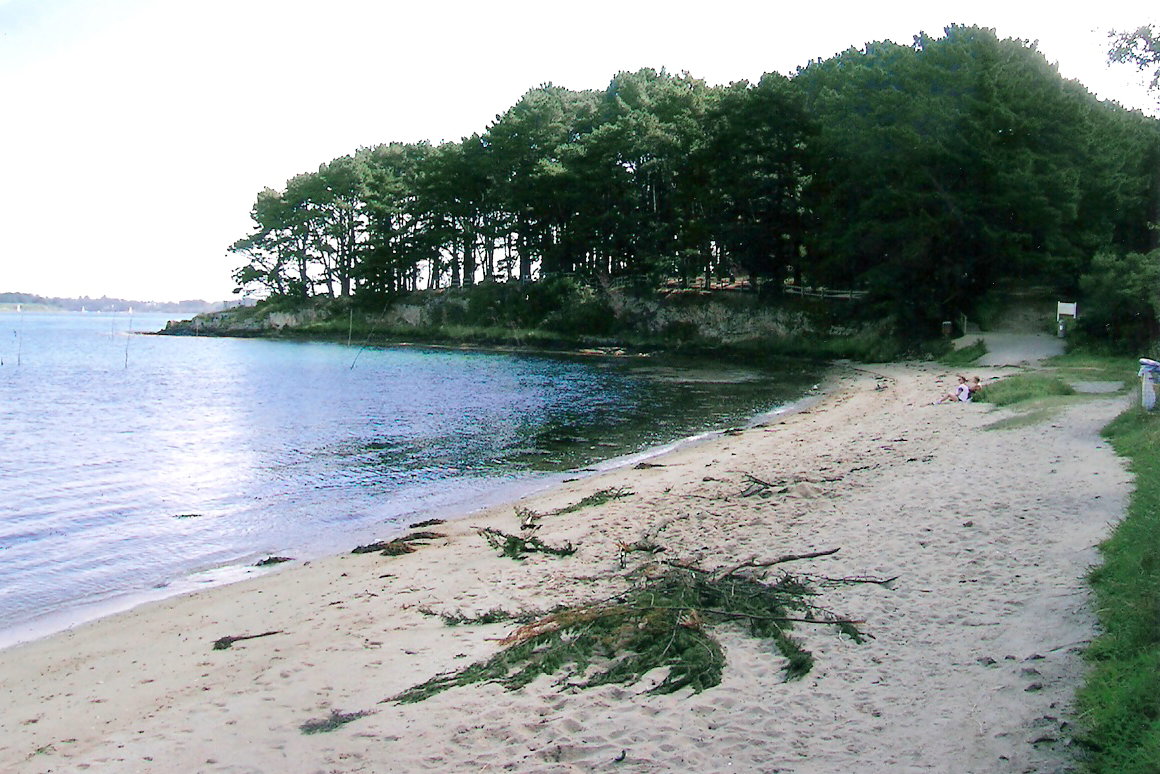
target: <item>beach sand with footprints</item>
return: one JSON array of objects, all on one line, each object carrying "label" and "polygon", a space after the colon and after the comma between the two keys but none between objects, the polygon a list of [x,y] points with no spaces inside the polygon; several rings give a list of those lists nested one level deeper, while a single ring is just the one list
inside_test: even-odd
[{"label": "beach sand with footprints", "polygon": [[[1131,477],[1098,431],[1125,407],[1125,396],[1092,396],[1035,425],[1002,422],[1011,412],[986,405],[931,405],[953,385],[954,373],[932,363],[839,368],[832,390],[809,409],[675,450],[644,465],[586,476],[518,502],[430,527],[409,553],[370,552],[285,564],[256,579],[148,605],[0,652],[0,770],[12,772],[925,772],[1067,771],[1071,765],[1072,698],[1083,673],[1080,653],[1096,626],[1083,574],[1098,558],[1095,547],[1123,513]],[[490,657],[516,623],[447,626],[438,614],[472,616],[492,610],[543,610],[615,598],[655,567],[694,566],[714,572],[813,552],[824,555],[736,572],[807,575],[817,594],[812,603],[856,624],[867,637],[860,644],[826,624],[793,623],[792,634],[814,657],[812,671],[787,682],[784,659],[767,639],[751,637],[738,622],[710,627],[726,658],[720,684],[700,692],[649,693],[664,674],[648,674],[639,683],[579,689],[542,676],[516,692],[488,683],[456,687],[411,705],[384,700],[434,676]],[[565,557],[535,552],[518,561],[501,555],[480,534],[481,527],[516,536],[531,513],[544,544],[577,549]],[[601,491],[617,497],[568,511]],[[625,551],[643,538],[663,551]],[[1008,372],[991,367],[980,372],[985,379]]]}]

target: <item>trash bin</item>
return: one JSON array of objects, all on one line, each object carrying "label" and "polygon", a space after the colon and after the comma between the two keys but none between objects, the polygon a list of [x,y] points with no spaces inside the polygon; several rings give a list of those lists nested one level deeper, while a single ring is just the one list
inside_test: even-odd
[{"label": "trash bin", "polygon": [[1160,382],[1160,362],[1146,358],[1139,358],[1140,365],[1139,374],[1141,381],[1141,403],[1144,409],[1150,411],[1155,409],[1158,386]]}]

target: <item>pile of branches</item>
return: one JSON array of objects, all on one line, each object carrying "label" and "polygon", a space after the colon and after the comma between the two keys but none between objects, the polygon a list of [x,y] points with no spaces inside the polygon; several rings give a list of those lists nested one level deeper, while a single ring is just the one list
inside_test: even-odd
[{"label": "pile of branches", "polygon": [[[712,626],[729,621],[739,622],[751,636],[771,640],[787,661],[785,678],[798,678],[810,671],[814,658],[788,633],[795,622],[829,625],[860,643],[864,636],[853,622],[809,602],[814,592],[804,581],[786,573],[771,583],[735,574],[736,570],[714,573],[691,566],[670,567],[613,599],[584,605],[560,608],[522,624],[502,641],[503,647],[495,656],[456,672],[436,676],[385,701],[417,702],[451,688],[482,682],[495,682],[510,690],[519,689],[542,675],[562,674],[556,682],[560,687],[585,688],[612,683],[633,685],[654,669],[667,668],[666,675],[649,693],[667,694],[688,687],[697,692],[719,684],[725,662],[723,649],[709,631]],[[496,611],[488,611],[487,622],[496,621]],[[475,623],[462,619],[455,623]]]}]

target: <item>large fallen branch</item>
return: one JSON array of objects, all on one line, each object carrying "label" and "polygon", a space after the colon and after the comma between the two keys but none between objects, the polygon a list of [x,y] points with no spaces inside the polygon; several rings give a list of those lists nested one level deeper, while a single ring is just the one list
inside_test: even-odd
[{"label": "large fallen branch", "polygon": [[844,618],[807,601],[814,592],[800,580],[786,574],[773,583],[742,576],[718,576],[693,567],[668,570],[614,597],[597,602],[554,610],[519,626],[501,641],[503,648],[491,658],[452,673],[439,675],[383,701],[416,702],[453,687],[480,682],[495,682],[513,691],[544,675],[563,672],[556,685],[583,688],[612,683],[633,684],[654,670],[665,668],[664,677],[649,692],[670,693],[686,687],[698,691],[719,684],[726,656],[709,628],[724,621],[740,621],[752,636],[771,640],[786,659],[785,678],[801,677],[813,667],[813,656],[787,633],[794,622],[832,626],[857,642],[864,641],[855,619]]},{"label": "large fallen branch", "polygon": [[836,548],[801,554],[788,554],[771,560],[757,560],[756,554],[743,562],[723,572],[719,573],[718,577],[724,578],[732,575],[741,569],[766,567],[789,562],[829,556],[838,552],[840,547]]}]

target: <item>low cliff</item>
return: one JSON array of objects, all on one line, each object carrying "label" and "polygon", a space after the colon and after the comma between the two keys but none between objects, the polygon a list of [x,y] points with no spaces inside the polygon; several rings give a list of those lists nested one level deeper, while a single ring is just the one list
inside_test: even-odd
[{"label": "low cliff", "polygon": [[449,343],[584,346],[593,345],[688,346],[730,346],[843,339],[867,335],[868,326],[857,322],[854,301],[837,301],[825,306],[783,298],[770,301],[746,292],[705,292],[681,291],[635,294],[571,285],[562,290],[532,286],[496,286],[404,294],[374,309],[340,300],[316,301],[296,308],[270,303],[200,315],[190,320],[170,323],[162,333],[172,335],[346,339],[384,343],[404,341]]}]

